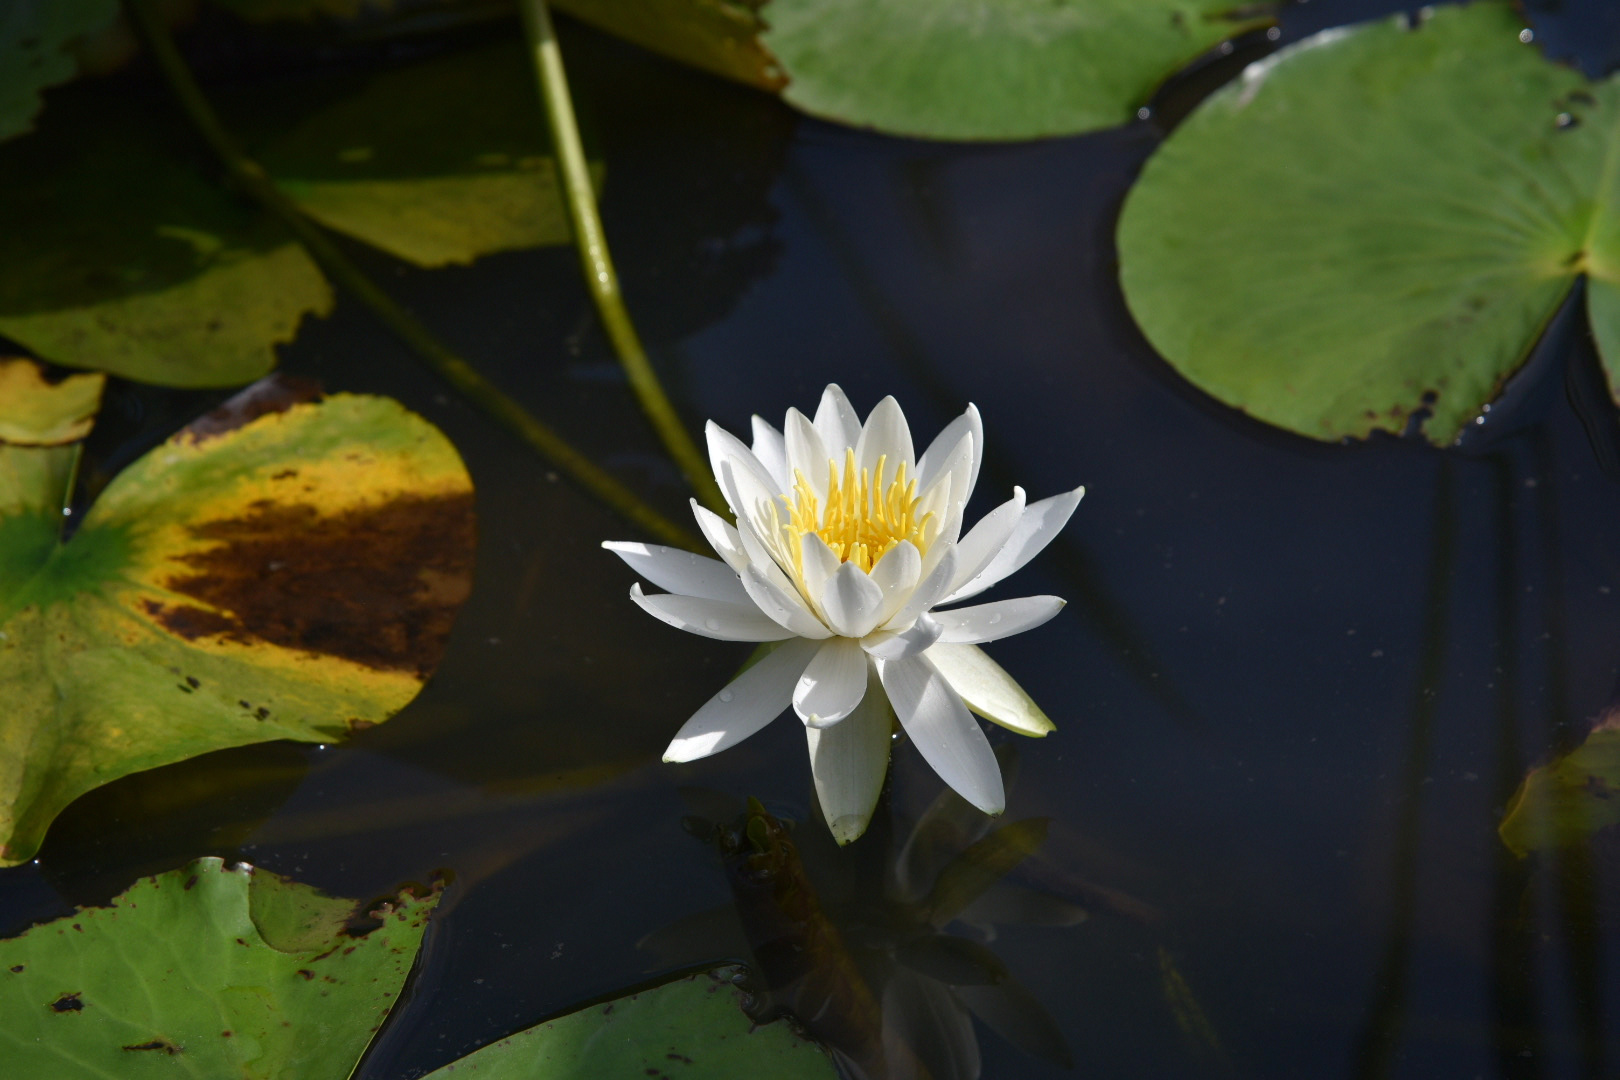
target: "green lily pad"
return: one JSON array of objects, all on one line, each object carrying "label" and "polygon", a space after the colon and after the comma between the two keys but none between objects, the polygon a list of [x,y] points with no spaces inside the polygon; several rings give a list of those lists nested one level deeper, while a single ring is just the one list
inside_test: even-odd
[{"label": "green lily pad", "polygon": [[358,93],[321,110],[260,149],[258,159],[305,211],[326,225],[425,268],[469,261],[499,251],[570,243],[572,235],[528,61],[520,43],[511,41],[397,69],[374,78]]},{"label": "green lily pad", "polygon": [[605,1077],[679,1076],[685,1080],[742,1080],[764,1076],[776,1080],[834,1080],[839,1075],[828,1056],[814,1043],[801,1038],[785,1020],[757,1026],[743,1011],[744,995],[732,980],[733,968],[689,977],[560,1017],[493,1044],[428,1075],[427,1080],[475,1077],[484,1080],[594,1080]]},{"label": "green lily pad", "polygon": [[1270,22],[1268,5],[1225,0],[761,0],[560,0],[557,8],[657,51],[767,89],[780,90],[786,102],[814,115],[890,133],[944,139],[1022,139],[1078,133],[1128,122],[1166,78],[1220,42]]},{"label": "green lily pad", "polygon": [[319,269],[279,224],[220,186],[208,166],[192,167],[196,140],[174,111],[76,87],[57,95],[50,124],[0,150],[0,331],[50,361],[172,386],[234,386],[261,376],[274,365],[274,344],[291,340],[303,316],[328,312],[333,296]]},{"label": "green lily pad", "polygon": [[0,6],[0,141],[31,130],[33,119],[43,107],[42,89],[73,79],[79,67],[66,48],[77,40],[108,25],[119,12],[117,0],[11,0]]},{"label": "green lily pad", "polygon": [[1446,445],[1482,411],[1524,359],[1579,275],[1588,275],[1591,317],[1613,385],[1620,385],[1620,224],[1620,169],[1620,85],[1613,79],[1594,84],[1519,41],[1522,24],[1507,3],[1442,6],[1417,25],[1398,19],[1324,32],[1258,63],[1199,107],[1148,163],[1125,205],[1118,233],[1123,291],[1139,324],[1163,357],[1205,392],[1266,422],[1328,441],[1404,429],[1421,410],[1428,439]]},{"label": "green lily pad", "polygon": [[[183,430],[123,471],[102,493],[69,543],[58,543],[51,508],[61,504],[42,481],[27,488],[0,520],[0,728],[0,865],[31,858],[53,817],[77,795],[120,776],[227,747],[277,739],[326,742],[387,719],[412,699],[442,654],[454,615],[470,589],[473,534],[471,481],[450,443],[433,427],[389,399],[343,394],[313,402],[287,382],[267,379]],[[7,456],[62,452],[6,446]]]},{"label": "green lily pad", "polygon": [[770,28],[762,37],[789,79],[783,97],[811,114],[892,133],[947,139],[1023,139],[1076,133],[1127,123],[1167,77],[1225,39],[1271,21],[1251,15],[1256,6],[1221,0],[768,0],[761,13]]},{"label": "green lily pad", "polygon": [[1620,824],[1620,720],[1612,716],[1595,728],[1580,748],[1531,771],[1518,789],[1499,828],[1500,839],[1516,854],[1522,856],[1536,850],[1584,844],[1594,832]]},{"label": "green lily pad", "polygon": [[420,899],[405,894],[371,912],[353,900],[334,899],[263,871],[206,857],[183,868],[142,880],[102,908],[88,908],[0,943],[0,1054],[9,1075],[64,1080],[174,1076],[345,1080],[396,999],[412,964],[438,894]]}]

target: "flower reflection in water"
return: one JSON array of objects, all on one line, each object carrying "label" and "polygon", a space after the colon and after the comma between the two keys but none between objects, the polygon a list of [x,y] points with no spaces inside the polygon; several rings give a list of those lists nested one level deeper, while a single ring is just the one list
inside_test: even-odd
[{"label": "flower reflection in water", "polygon": [[[1016,980],[990,947],[998,924],[1073,926],[1089,917],[1081,903],[1005,879],[1044,841],[1048,822],[1041,817],[998,824],[947,788],[895,846],[888,813],[878,812],[869,841],[841,850],[823,829],[794,829],[752,799],[740,819],[712,804],[703,808],[731,825],[700,816],[687,819],[690,829],[719,846],[735,904],[687,918],[642,941],[671,964],[705,962],[727,954],[749,961],[760,1020],[785,1010],[832,1050],[851,1075],[868,1080],[974,1080],[980,1075],[980,1054],[973,1017],[1027,1053],[1067,1067],[1071,1057],[1062,1035],[1042,1005]],[[707,793],[692,793],[691,802],[714,804],[724,800]]]}]

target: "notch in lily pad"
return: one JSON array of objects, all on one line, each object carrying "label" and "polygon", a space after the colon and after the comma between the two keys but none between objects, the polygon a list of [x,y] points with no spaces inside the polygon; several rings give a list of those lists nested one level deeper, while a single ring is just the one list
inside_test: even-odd
[{"label": "notch in lily pad", "polygon": [[442,656],[456,612],[470,591],[475,530],[471,481],[455,449],[437,429],[388,398],[342,394],[321,398],[313,386],[278,377],[256,384],[133,463],[103,490],[70,540],[57,539],[67,447],[0,446],[0,697],[8,702],[0,729],[0,865],[32,858],[51,820],[79,794],[123,775],[229,747],[279,739],[328,743],[390,718],[415,696]]}]

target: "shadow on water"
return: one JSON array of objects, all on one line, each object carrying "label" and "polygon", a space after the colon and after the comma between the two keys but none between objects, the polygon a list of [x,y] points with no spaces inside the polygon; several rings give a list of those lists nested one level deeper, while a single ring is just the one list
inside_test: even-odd
[{"label": "shadow on water", "polygon": [[1353,1074],[1361,1080],[1378,1080],[1392,1076],[1407,1019],[1418,883],[1424,782],[1429,767],[1440,688],[1443,678],[1457,533],[1455,498],[1451,465],[1442,458],[1435,476],[1422,649],[1412,700],[1408,710],[1408,735],[1401,776],[1401,803],[1396,825],[1390,889],[1390,919],[1376,971],[1366,1022],[1356,1043]]}]

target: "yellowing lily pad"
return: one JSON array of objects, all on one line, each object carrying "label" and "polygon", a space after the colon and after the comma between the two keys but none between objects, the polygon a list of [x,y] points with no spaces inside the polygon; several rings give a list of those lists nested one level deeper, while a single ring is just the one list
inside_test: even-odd
[{"label": "yellowing lily pad", "polygon": [[0,1057],[9,1076],[57,1080],[141,1080],[148,1077],[237,1077],[246,1080],[345,1080],[399,995],[438,897],[403,896],[372,910],[356,901],[328,898],[313,889],[244,865],[229,868],[213,857],[136,883],[105,907],[88,908],[0,943]]},{"label": "yellowing lily pad", "polygon": [[54,383],[48,380],[42,368],[31,360],[0,358],[0,443],[28,446],[51,446],[81,441],[93,427],[106,377],[100,374],[73,375]]},{"label": "yellowing lily pad", "polygon": [[1585,843],[1595,831],[1620,825],[1620,720],[1611,714],[1605,722],[1599,724],[1578,749],[1530,772],[1514,796],[1498,830],[1502,841],[1521,857],[1532,851]]},{"label": "yellowing lily pad", "polygon": [[316,266],[282,226],[218,184],[216,168],[206,159],[193,163],[196,141],[177,111],[75,87],[57,96],[48,125],[0,150],[0,332],[54,362],[175,386],[230,386],[252,381],[274,366],[274,344],[291,340],[304,315],[329,311],[332,293]]},{"label": "yellowing lily pad", "polygon": [[1396,19],[1324,32],[1254,65],[1195,110],[1148,163],[1123,210],[1118,235],[1124,293],[1136,320],[1164,358],[1207,393],[1266,422],[1321,440],[1401,431],[1421,412],[1425,436],[1446,445],[1480,413],[1525,358],[1580,274],[1586,274],[1593,327],[1613,386],[1620,386],[1620,100],[1617,79],[1593,83],[1520,41],[1523,25],[1508,3],[1441,5],[1421,22]]},{"label": "yellowing lily pad", "polygon": [[314,114],[258,150],[261,161],[291,197],[320,222],[422,267],[468,262],[494,252],[571,242],[571,231],[532,77],[522,45],[515,40],[389,71],[370,81],[363,90]]},{"label": "yellowing lily pad", "polygon": [[0,864],[31,858],[55,814],[81,793],[123,775],[217,749],[275,739],[330,741],[388,718],[412,699],[441,656],[454,615],[470,588],[473,530],[471,481],[450,443],[433,427],[388,399],[341,394],[316,402],[286,381],[267,380],[193,424],[130,466],[106,488],[68,544],[57,544],[48,514],[18,512],[0,521],[0,663]]},{"label": "yellowing lily pad", "polygon": [[764,26],[758,14],[759,0],[556,0],[555,8],[625,39],[688,64],[766,90],[779,91],[786,81],[774,58],[758,39]]}]

